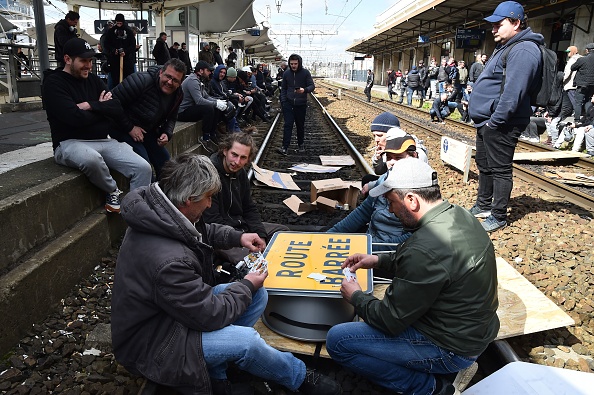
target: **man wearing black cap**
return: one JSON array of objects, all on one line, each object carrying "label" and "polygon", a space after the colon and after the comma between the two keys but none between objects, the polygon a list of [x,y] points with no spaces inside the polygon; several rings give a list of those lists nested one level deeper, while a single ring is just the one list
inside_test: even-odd
[{"label": "man wearing black cap", "polygon": [[587,55],[578,59],[571,67],[571,71],[575,71],[574,84],[576,87],[575,96],[575,112],[574,117],[576,121],[579,121],[582,115],[582,109],[584,104],[588,102],[594,93],[594,43],[590,43],[586,45]]},{"label": "man wearing black cap", "polygon": [[395,162],[385,181],[369,192],[372,197],[384,196],[393,214],[398,217],[405,228],[414,229],[412,235],[395,251],[378,255],[353,254],[341,264],[351,272],[378,268],[391,273],[392,279],[382,299],[362,292],[357,281],[344,278],[340,290],[343,298],[352,305],[362,322],[350,322],[336,325],[329,330],[325,347],[333,360],[379,385],[397,393],[453,395],[464,389],[476,371],[477,365],[475,361],[497,335],[500,325],[496,312],[498,305],[496,260],[493,244],[479,222],[466,210],[442,199],[437,174],[428,164],[413,158],[405,158]]},{"label": "man wearing black cap", "polygon": [[[104,42],[104,50],[107,55],[110,66],[110,70],[113,86],[117,85],[121,80],[134,72],[134,63],[135,59],[136,43],[132,29],[125,24],[125,19],[123,14],[117,14],[115,18],[115,24],[107,33]],[[123,59],[123,74],[120,76],[120,59]]]},{"label": "man wearing black cap", "polygon": [[64,68],[64,55],[63,48],[66,42],[73,38],[78,38],[76,26],[79,22],[80,16],[76,11],[70,11],[64,16],[66,17],[54,25],[54,35],[55,57],[58,65],[58,69]]},{"label": "man wearing black cap", "polygon": [[[530,122],[532,113],[530,93],[541,83],[542,58],[538,44],[544,44],[543,36],[533,32],[527,25],[523,8],[518,2],[506,1],[499,4],[492,15],[484,19],[492,24],[492,32],[497,45],[494,53],[477,80],[474,84],[468,107],[469,115],[477,128],[475,160],[479,171],[478,197],[475,204],[469,211],[478,218],[486,218],[482,225],[489,233],[507,226],[507,208],[513,186],[512,163],[516,144],[521,133]],[[502,55],[507,52],[507,66],[504,80]]]},{"label": "man wearing black cap", "polygon": [[[181,87],[183,91],[183,100],[179,109],[178,119],[182,121],[195,122],[202,119],[202,139],[204,147],[210,151],[218,150],[218,141],[216,133],[216,127],[219,121],[223,120],[223,113],[227,108],[227,101],[213,98],[209,95],[206,85],[210,83],[210,77],[215,67],[205,61],[201,60],[197,64],[194,71],[184,81]],[[213,144],[209,146],[206,144]]]},{"label": "man wearing black cap", "polygon": [[59,164],[80,169],[94,185],[107,194],[105,209],[110,212],[119,212],[120,196],[121,192],[110,174],[111,168],[130,178],[130,189],[149,185],[151,178],[151,167],[126,144],[107,137],[111,130],[110,118],[117,119],[123,115],[119,101],[106,91],[103,83],[96,75],[91,73],[92,62],[95,52],[87,42],[78,38],[68,40],[64,47],[64,70],[50,73],[44,81],[42,98],[51,130],[55,161]]},{"label": "man wearing black cap", "polygon": [[186,72],[185,64],[180,59],[171,59],[162,66],[153,66],[148,68],[146,72],[134,73],[128,77],[112,91],[115,98],[119,100],[124,111],[122,116],[118,119],[114,128],[118,131],[116,138],[131,145],[136,153],[154,166],[157,180],[160,178],[161,169],[170,156],[165,146],[171,139],[177,118],[177,113],[183,97],[180,86]]}]

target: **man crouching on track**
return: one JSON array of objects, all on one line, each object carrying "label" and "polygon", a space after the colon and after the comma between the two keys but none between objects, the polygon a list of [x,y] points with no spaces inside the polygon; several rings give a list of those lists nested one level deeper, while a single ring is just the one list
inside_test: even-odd
[{"label": "man crouching on track", "polygon": [[122,204],[122,215],[129,227],[121,247],[116,268],[111,321],[113,349],[117,360],[130,371],[160,384],[171,387],[183,394],[230,394],[226,373],[227,362],[233,362],[241,369],[254,375],[306,394],[340,394],[340,386],[332,380],[306,368],[304,363],[287,352],[281,352],[267,345],[253,327],[267,305],[267,292],[262,286],[268,272],[249,273],[241,281],[216,285],[212,261],[212,247],[226,248],[242,245],[254,252],[264,248],[264,241],[256,233],[243,233],[225,225],[205,224],[201,219],[202,212],[211,205],[212,196],[222,188],[217,171],[207,157],[193,154],[184,154],[165,163],[160,181],[128,193]]},{"label": "man crouching on track", "polygon": [[[329,330],[326,347],[331,357],[344,366],[393,391],[408,394],[453,394],[467,385],[477,368],[475,361],[499,331],[496,264],[493,244],[479,222],[467,210],[442,200],[436,172],[427,164],[413,157],[396,161],[385,182],[370,191],[371,196],[384,195],[389,202],[391,211],[400,219],[404,226],[415,230],[410,238],[399,246],[397,251],[379,255],[354,254],[341,265],[351,270],[379,268],[393,272],[394,277],[382,301],[369,294],[364,294],[356,281],[342,280],[341,293],[364,321],[339,324]],[[448,376],[460,371],[454,380]]]}]

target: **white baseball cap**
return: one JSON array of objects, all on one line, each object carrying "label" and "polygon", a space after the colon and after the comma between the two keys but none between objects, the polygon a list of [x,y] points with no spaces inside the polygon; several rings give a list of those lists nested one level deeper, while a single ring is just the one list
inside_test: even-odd
[{"label": "white baseball cap", "polygon": [[433,169],[425,162],[416,158],[409,157],[395,162],[386,179],[383,183],[377,186],[369,191],[370,196],[375,197],[383,195],[393,189],[414,189],[430,187],[438,184],[437,172]]}]

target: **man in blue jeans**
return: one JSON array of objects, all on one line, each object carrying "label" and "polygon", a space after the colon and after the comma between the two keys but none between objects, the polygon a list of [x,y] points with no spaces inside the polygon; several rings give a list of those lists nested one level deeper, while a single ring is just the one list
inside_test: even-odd
[{"label": "man in blue jeans", "polygon": [[282,146],[276,150],[283,155],[288,155],[288,149],[291,142],[293,125],[296,125],[297,131],[298,153],[305,153],[304,141],[305,131],[305,122],[307,106],[307,94],[312,92],[316,89],[313,80],[309,71],[303,68],[302,59],[298,54],[292,54],[289,58],[289,68],[283,73],[282,86],[280,97],[284,119],[283,140]]},{"label": "man in blue jeans", "polygon": [[477,368],[475,361],[499,331],[496,262],[493,244],[477,219],[465,209],[442,200],[436,172],[424,162],[411,157],[395,162],[385,182],[370,190],[370,196],[383,196],[388,200],[391,212],[399,218],[405,229],[415,229],[410,238],[403,242],[396,251],[379,255],[353,254],[341,266],[355,273],[357,269],[380,269],[393,273],[393,279],[381,300],[362,292],[357,281],[344,279],[340,289],[343,298],[355,307],[355,312],[364,321],[339,324],[330,329],[327,336],[326,350],[334,360],[379,385],[399,393],[451,395],[466,386]]},{"label": "man in blue jeans", "polygon": [[230,394],[226,370],[228,363],[234,363],[239,368],[263,379],[273,381],[293,391],[299,390],[302,394],[338,395],[342,390],[336,381],[308,369],[303,362],[288,352],[281,352],[268,345],[253,327],[267,305],[267,291],[262,287],[268,271],[255,271],[232,283],[217,284],[212,260],[213,248],[228,248],[241,245],[253,252],[264,250],[266,243],[255,233],[245,233],[221,224],[205,224],[201,215],[210,205],[213,195],[222,188],[217,170],[207,157],[189,153],[185,153],[165,163],[160,181],[131,192],[122,203],[122,216],[129,226],[119,253],[113,290],[111,323],[113,347],[116,359],[129,371],[176,390],[182,394]]}]

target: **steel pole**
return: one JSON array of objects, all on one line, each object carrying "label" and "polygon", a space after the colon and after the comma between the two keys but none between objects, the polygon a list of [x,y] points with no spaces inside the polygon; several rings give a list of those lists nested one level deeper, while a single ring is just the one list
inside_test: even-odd
[{"label": "steel pole", "polygon": [[35,22],[36,36],[36,42],[40,67],[40,77],[43,84],[44,71],[50,69],[49,59],[49,55],[46,31],[45,17],[44,13],[43,0],[33,0],[32,2]]}]

